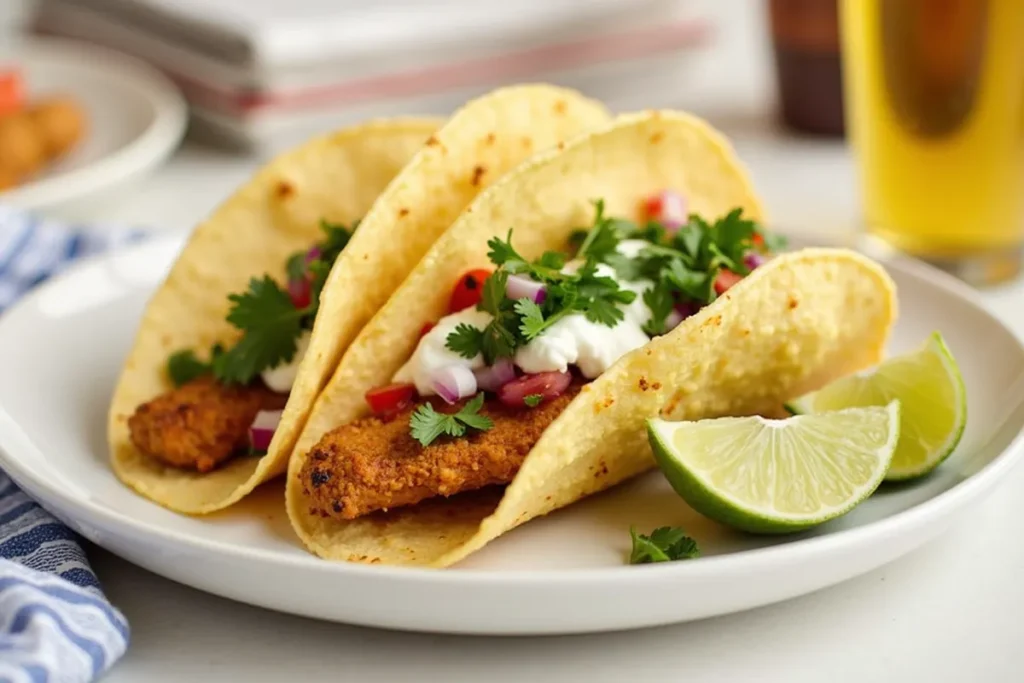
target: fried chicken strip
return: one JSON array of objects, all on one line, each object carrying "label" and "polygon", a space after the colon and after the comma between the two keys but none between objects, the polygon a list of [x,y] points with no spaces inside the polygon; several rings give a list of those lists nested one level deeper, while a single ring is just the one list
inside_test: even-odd
[{"label": "fried chicken strip", "polygon": [[[299,473],[304,493],[311,500],[310,512],[318,516],[354,519],[377,511],[412,505],[437,496],[449,496],[491,485],[509,483],[541,435],[580,390],[581,385],[575,383],[562,395],[534,408],[512,409],[495,400],[487,401],[479,413],[493,419],[494,428],[459,438],[442,437],[424,448],[410,434],[409,419],[419,404],[400,412],[391,418],[366,417],[326,433],[310,452]],[[466,401],[450,406],[435,398],[429,401],[438,412],[456,413]]]},{"label": "fried chicken strip", "polygon": [[207,376],[183,385],[139,406],[128,422],[131,441],[142,453],[176,467],[195,470],[202,473],[210,471],[246,447],[249,428],[260,409],[280,409],[287,398],[271,392],[260,384],[253,386],[224,386]]}]

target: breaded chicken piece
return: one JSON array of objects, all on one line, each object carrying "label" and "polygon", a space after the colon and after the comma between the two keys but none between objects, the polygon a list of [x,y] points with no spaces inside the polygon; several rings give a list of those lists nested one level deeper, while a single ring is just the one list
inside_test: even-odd
[{"label": "breaded chicken piece", "polygon": [[[436,496],[449,496],[491,485],[509,483],[541,435],[580,390],[581,385],[573,384],[563,395],[533,408],[511,409],[494,400],[488,400],[479,413],[493,419],[493,429],[457,438],[441,437],[424,448],[410,435],[410,416],[422,402],[387,419],[367,417],[327,432],[311,450],[299,473],[304,493],[311,499],[311,514],[351,520],[376,511],[411,505]],[[440,412],[457,412],[467,401],[451,406],[432,398],[429,402]]]},{"label": "breaded chicken piece", "polygon": [[185,384],[139,406],[128,422],[131,441],[142,453],[179,468],[208,472],[247,446],[248,429],[260,409],[279,409],[283,404],[282,397],[271,392],[260,384],[251,387],[219,385],[212,377],[203,377]]}]

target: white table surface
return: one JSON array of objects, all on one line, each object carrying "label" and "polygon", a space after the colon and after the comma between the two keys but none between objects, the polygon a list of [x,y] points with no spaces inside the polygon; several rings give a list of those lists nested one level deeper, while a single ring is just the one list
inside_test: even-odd
[{"label": "white table surface", "polygon": [[[109,676],[108,681],[444,681],[535,682],[574,680],[614,681],[654,674],[691,683],[735,681],[985,681],[1022,681],[1018,652],[1024,639],[1024,547],[1020,531],[1024,510],[1024,468],[1017,468],[992,496],[962,519],[946,536],[890,566],[834,588],[777,606],[692,624],[620,634],[558,638],[480,639],[394,633],[311,621],[234,603],[167,581],[96,548],[90,555],[108,594],[132,622],[132,645],[126,657]],[[775,223],[802,232],[836,233],[855,224],[857,206],[851,161],[842,143],[787,137],[762,119],[718,121],[730,133],[765,198]],[[123,201],[94,210],[96,218],[185,230],[247,176],[255,161],[188,145],[170,165],[142,183]],[[984,292],[985,302],[1024,337],[1024,281]]]}]

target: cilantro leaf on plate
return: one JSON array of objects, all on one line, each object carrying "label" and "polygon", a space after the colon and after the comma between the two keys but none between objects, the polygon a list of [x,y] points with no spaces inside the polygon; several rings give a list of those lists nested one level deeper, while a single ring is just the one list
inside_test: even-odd
[{"label": "cilantro leaf on plate", "polygon": [[632,541],[632,548],[629,560],[629,564],[638,564],[693,559],[700,556],[700,551],[696,542],[679,527],[658,527],[649,535],[638,534],[633,526],[629,529]]},{"label": "cilantro leaf on plate", "polygon": [[543,400],[543,395],[539,394],[530,394],[523,397],[524,404],[530,407],[535,407],[539,405]]},{"label": "cilantro leaf on plate", "polygon": [[451,414],[439,413],[428,403],[421,405],[410,417],[410,434],[425,448],[441,436],[459,437],[465,435],[468,429],[486,431],[494,427],[493,422],[489,417],[478,414],[484,403],[484,393],[479,393],[458,411]]}]

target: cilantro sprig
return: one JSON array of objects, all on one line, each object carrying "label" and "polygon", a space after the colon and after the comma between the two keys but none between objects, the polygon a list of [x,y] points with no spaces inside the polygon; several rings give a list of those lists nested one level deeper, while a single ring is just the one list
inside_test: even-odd
[{"label": "cilantro sprig", "polygon": [[495,425],[489,417],[478,414],[484,403],[484,393],[479,393],[455,413],[448,414],[437,412],[429,402],[422,405],[410,416],[410,433],[424,448],[443,435],[454,437],[464,436],[469,428],[478,431],[488,431]]},{"label": "cilantro sprig", "polygon": [[298,341],[304,331],[310,329],[319,307],[321,292],[334,262],[350,240],[358,221],[350,228],[322,220],[320,226],[325,237],[317,243],[318,255],[309,261],[305,250],[292,255],[286,260],[286,273],[290,280],[310,279],[310,300],[308,305],[298,308],[287,291],[268,275],[251,278],[245,291],[228,295],[231,305],[226,320],[243,334],[232,347],[225,349],[218,345],[211,350],[209,362],[201,361],[193,350],[182,350],[170,355],[167,364],[167,373],[176,387],[210,373],[219,381],[228,384],[247,384],[263,371],[292,360],[297,352]]},{"label": "cilantro sprig", "polygon": [[[595,247],[595,256],[585,256],[582,266],[572,272],[563,272],[566,256],[558,252],[547,252],[534,261],[527,260],[512,245],[512,230],[505,239],[495,237],[488,241],[488,258],[499,268],[485,281],[478,309],[491,314],[492,320],[483,330],[467,325],[459,325],[446,339],[447,348],[468,359],[481,354],[489,365],[499,358],[512,357],[517,349],[539,336],[559,320],[573,313],[582,313],[591,321],[612,327],[625,317],[618,304],[628,304],[635,299],[637,293],[621,287],[614,278],[599,274],[597,254],[603,253]],[[541,303],[525,298],[513,300],[506,297],[506,286],[511,275],[526,277],[543,285],[547,295]]]},{"label": "cilantro sprig", "polygon": [[651,243],[631,259],[605,246],[602,261],[613,267],[619,277],[628,280],[647,279],[655,285],[644,293],[644,301],[653,315],[643,330],[652,336],[664,333],[667,320],[676,304],[691,304],[698,307],[711,303],[717,296],[714,285],[720,271],[726,269],[744,277],[751,271],[744,260],[747,254],[762,247],[770,252],[784,248],[785,240],[764,230],[755,222],[744,217],[739,207],[710,223],[696,214],[690,216],[686,225],[670,235],[663,225],[652,221],[642,228],[628,229],[619,224],[614,232],[623,239],[642,239]]},{"label": "cilantro sprig", "polygon": [[700,551],[696,542],[679,527],[658,527],[649,535],[638,534],[633,526],[629,529],[632,541],[632,548],[629,560],[629,564],[639,564],[692,559],[700,557]]}]

